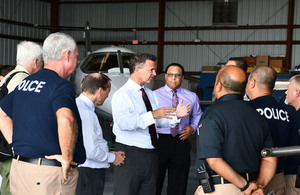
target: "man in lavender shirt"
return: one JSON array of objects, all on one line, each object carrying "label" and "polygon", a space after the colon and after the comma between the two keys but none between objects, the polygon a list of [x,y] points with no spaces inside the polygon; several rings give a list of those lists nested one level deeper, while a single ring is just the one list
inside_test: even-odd
[{"label": "man in lavender shirt", "polygon": [[185,195],[186,193],[188,177],[190,165],[190,156],[191,144],[188,137],[194,133],[203,112],[201,111],[199,99],[196,94],[181,87],[184,77],[184,69],[182,65],[175,63],[173,63],[167,66],[165,77],[166,85],[156,90],[155,91],[160,107],[176,107],[176,103],[183,99],[183,104],[190,103],[191,110],[188,116],[184,117],[176,128],[156,128],[159,135],[159,145],[158,149],[159,165],[156,194],[160,195],[162,191],[166,171],[168,170],[168,180],[167,195]]}]

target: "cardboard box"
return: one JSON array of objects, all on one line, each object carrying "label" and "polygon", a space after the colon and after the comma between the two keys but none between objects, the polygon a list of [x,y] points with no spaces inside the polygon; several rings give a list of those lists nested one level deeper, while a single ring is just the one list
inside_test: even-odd
[{"label": "cardboard box", "polygon": [[280,68],[284,67],[284,61],[282,60],[276,60],[270,59],[269,62],[269,66],[273,67],[277,67]]},{"label": "cardboard box", "polygon": [[268,66],[269,62],[269,56],[257,56],[256,59],[256,66]]},{"label": "cardboard box", "polygon": [[218,66],[202,66],[202,72],[208,71],[209,72],[216,72],[220,70],[220,67]]},{"label": "cardboard box", "polygon": [[243,57],[243,58],[247,63],[248,67],[254,67],[256,64],[256,57]]}]

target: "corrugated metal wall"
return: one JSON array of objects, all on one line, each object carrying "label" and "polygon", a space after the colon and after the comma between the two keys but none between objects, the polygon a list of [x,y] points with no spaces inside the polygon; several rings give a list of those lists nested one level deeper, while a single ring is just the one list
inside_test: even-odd
[{"label": "corrugated metal wall", "polygon": [[[106,28],[158,27],[158,3],[123,3],[121,4],[90,4],[86,5],[78,4],[71,5],[67,4],[60,5],[60,25],[66,25],[83,26],[89,20],[91,27]],[[207,65],[215,65],[220,62],[226,62],[229,57],[236,56],[263,55],[280,56],[285,55],[285,45],[180,45],[165,45],[164,50],[164,67],[171,62],[183,63],[188,71],[200,71],[202,66]],[[188,31],[165,31],[165,41],[192,41],[197,37],[204,41],[263,41],[286,40],[286,29],[271,29],[261,30],[203,30],[198,32],[194,30]],[[287,24],[288,0],[238,0],[238,25],[268,25]],[[213,13],[213,1],[186,1],[182,2],[166,2],[165,27],[171,27],[202,26],[211,26]],[[92,40],[103,41],[120,41],[125,40],[130,41],[134,39],[152,41],[157,41],[157,31],[123,32],[110,32],[92,31],[91,36]],[[124,46],[137,52],[147,52],[157,55],[157,47],[152,45],[148,46],[143,45],[131,46]],[[83,41],[82,33],[77,32],[72,35]],[[93,50],[104,46],[92,45]],[[292,63],[300,60],[294,57]]]},{"label": "corrugated metal wall", "polygon": [[[148,27],[158,27],[158,3],[123,3],[121,4],[86,4],[88,5],[76,4],[72,5],[68,4],[60,4],[60,25],[65,26],[85,26],[87,21],[88,21],[92,29],[91,32],[91,41],[122,41],[124,40],[131,41],[135,39],[151,41],[157,41],[157,31],[128,32],[124,31],[121,32],[93,30],[93,27],[100,28],[125,28]],[[126,45],[125,47],[133,50],[137,52],[145,52],[157,55],[157,46],[149,45],[144,45],[138,46],[132,45]],[[75,37],[77,41],[84,41],[83,32],[74,32],[70,34]],[[106,46],[100,45],[92,45],[92,51]],[[79,58],[83,58],[84,54],[81,52]]]},{"label": "corrugated metal wall", "polygon": [[[195,45],[181,45],[177,46],[169,45],[165,47],[164,66],[171,62],[178,62],[184,64],[188,71],[200,71],[202,66],[215,65],[221,62],[226,62],[229,57],[238,56],[261,55],[285,55],[285,46],[281,45]],[[238,6],[238,25],[264,25],[287,24],[287,20],[288,0],[240,0]],[[212,16],[213,4],[211,1],[207,2],[171,2],[167,3],[166,16],[166,26],[212,26]],[[203,30],[198,32],[198,38],[203,41],[259,41],[286,40],[286,29],[267,29],[265,30]],[[191,41],[197,37],[197,31],[168,31],[166,34],[166,41]]]},{"label": "corrugated metal wall", "polygon": [[[50,4],[42,1],[36,0],[0,0],[0,18],[3,19],[27,23],[43,25],[50,25]],[[25,37],[39,39],[43,39],[49,34],[49,30],[41,30],[36,28],[21,26],[5,23],[0,23],[0,34]],[[1,54],[0,65],[15,65],[16,50],[16,46],[21,40],[8,39],[0,38]]]},{"label": "corrugated metal wall", "polygon": [[[59,4],[59,25],[63,26],[84,27],[88,20],[91,27],[100,28],[124,28],[147,27],[158,27],[158,10],[159,6],[157,2],[152,3],[90,4]],[[279,56],[285,55],[286,49],[285,45],[165,45],[164,50],[164,67],[171,62],[183,63],[187,71],[200,71],[202,66],[207,65],[215,65],[220,62],[225,62],[229,57],[236,56],[263,55]],[[287,33],[286,29],[268,29],[258,30],[203,30],[197,31],[193,30],[185,31],[165,31],[165,41],[192,41],[197,37],[203,41],[263,41],[286,40]],[[287,25],[288,5],[288,0],[238,0],[238,25]],[[181,2],[166,2],[165,21],[165,27],[206,26],[211,26],[213,14],[213,1],[183,1]],[[49,25],[50,21],[50,3],[37,0],[1,0],[0,11],[1,18],[31,23],[35,23],[45,25]],[[157,31],[120,32],[91,30],[91,41],[121,41],[125,40],[130,41],[134,39],[152,41],[157,41],[158,35]],[[0,23],[1,33],[28,37],[43,38],[49,33],[49,31]],[[14,63],[15,53],[15,46],[19,40],[0,39],[0,42],[3,49],[3,56],[0,60],[1,65]],[[147,52],[157,55],[157,45],[124,45],[124,47],[131,49],[137,52]],[[294,44],[293,51],[292,66],[300,64],[300,46]],[[300,24],[300,0],[295,0],[295,24]],[[83,31],[65,31],[70,34],[78,41],[84,41]],[[83,45],[79,45],[80,59],[84,57],[85,50]],[[300,40],[299,29],[294,29],[294,40]],[[92,51],[105,46],[103,45],[92,45]]]}]

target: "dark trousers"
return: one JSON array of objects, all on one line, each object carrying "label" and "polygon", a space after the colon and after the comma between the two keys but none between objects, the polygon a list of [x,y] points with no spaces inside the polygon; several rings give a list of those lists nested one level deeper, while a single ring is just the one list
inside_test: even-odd
[{"label": "dark trousers", "polygon": [[159,166],[157,184],[157,189],[156,194],[159,195],[161,194],[165,177],[166,172],[168,169],[168,178],[167,195],[186,195],[188,177],[190,166],[190,156],[191,144],[189,140],[187,139],[183,141],[180,140],[179,135],[175,137],[169,134],[159,134],[159,146],[158,148]]},{"label": "dark trousers", "polygon": [[102,195],[103,193],[105,181],[105,169],[96,169],[85,167],[78,167],[77,169],[79,173],[79,175],[76,190],[76,194],[79,195]]},{"label": "dark trousers", "polygon": [[118,143],[116,142],[115,151],[124,151],[126,157],[123,165],[114,167],[114,195],[155,195],[156,189],[156,184],[158,168],[158,162],[157,151],[154,149],[143,149]]}]

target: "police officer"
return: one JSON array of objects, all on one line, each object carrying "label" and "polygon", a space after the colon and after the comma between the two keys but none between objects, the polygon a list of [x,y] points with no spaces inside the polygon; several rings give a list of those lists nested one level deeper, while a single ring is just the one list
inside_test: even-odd
[{"label": "police officer", "polygon": [[[229,194],[234,195],[251,194],[253,191],[263,195],[263,189],[270,181],[275,173],[277,162],[277,158],[271,157],[261,159],[260,152],[264,147],[272,147],[272,141],[268,125],[262,116],[258,113],[247,103],[242,100],[242,94],[244,90],[246,82],[246,74],[241,68],[234,66],[225,66],[219,72],[216,78],[214,89],[215,94],[217,99],[214,105],[210,106],[204,113],[201,119],[197,135],[198,140],[197,149],[197,164],[199,164],[199,160],[205,160],[207,167],[212,173],[211,177],[216,191],[210,194]],[[204,194],[201,186],[199,186],[195,194],[199,195]]]},{"label": "police officer", "polygon": [[[300,119],[299,121],[300,115],[300,76],[299,74],[294,76],[290,79],[290,83],[286,92],[286,101],[287,103],[295,108],[295,112],[291,115],[291,131],[289,143],[291,146],[300,145],[300,138],[299,134],[300,124]],[[299,174],[300,160],[300,155],[296,155],[298,156],[289,156],[287,159],[285,170],[286,192],[284,193],[287,195],[296,195],[300,194],[300,186],[296,186],[296,179]],[[298,170],[298,174],[296,174],[297,172],[297,168]]]},{"label": "police officer", "polygon": [[[266,118],[270,128],[273,141],[274,147],[283,147],[288,146],[289,137],[290,129],[290,124],[288,112],[278,103],[272,95],[273,88],[274,88],[277,75],[274,69],[268,66],[260,66],[252,71],[248,78],[248,82],[246,86],[246,92],[251,101],[248,102],[252,106],[262,115]],[[285,184],[283,172],[284,161],[284,157],[278,158],[278,164],[275,176],[269,184],[265,189],[265,193],[269,193],[273,191],[277,194],[283,194],[285,190]]]}]

